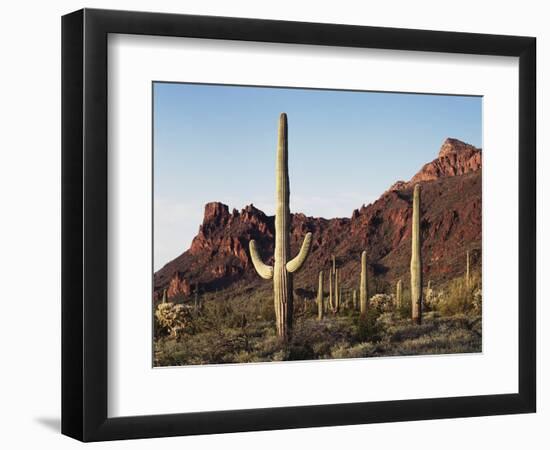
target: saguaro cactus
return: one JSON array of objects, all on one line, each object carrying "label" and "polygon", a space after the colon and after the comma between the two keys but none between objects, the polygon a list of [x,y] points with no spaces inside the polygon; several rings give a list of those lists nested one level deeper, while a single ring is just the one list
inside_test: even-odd
[{"label": "saguaro cactus", "polygon": [[412,243],[410,267],[411,289],[412,315],[412,321],[420,325],[422,316],[422,263],[421,248],[420,225],[420,185],[416,184],[414,188],[413,201],[412,236]]},{"label": "saguaro cactus", "polygon": [[329,307],[332,311],[333,309],[333,274],[332,269],[329,273],[329,292],[328,309]]},{"label": "saguaro cactus", "polygon": [[357,310],[357,293],[356,289],[353,289],[352,298],[353,309],[354,311]]},{"label": "saguaro cactus", "polygon": [[366,314],[368,305],[368,291],[367,268],[367,252],[363,250],[361,257],[361,265],[360,288],[360,311],[361,315]]},{"label": "saguaro cactus", "polygon": [[334,285],[335,303],[333,309],[333,313],[338,313],[340,307],[341,295],[341,289],[339,285],[339,269],[335,269],[334,274]]},{"label": "saguaro cactus", "polygon": [[312,234],[307,232],[298,255],[290,260],[290,217],[289,196],[290,198],[288,167],[288,137],[287,114],[281,113],[279,121],[277,154],[276,159],[276,185],[275,208],[275,233],[274,266],[266,265],[261,259],[255,241],[251,240],[249,245],[252,262],[259,275],[265,279],[273,278],[274,296],[274,304],[278,337],[285,340],[289,338],[292,326],[293,297],[292,274],[300,269],[308,258],[312,238]]},{"label": "saguaro cactus", "polygon": [[324,312],[323,291],[323,271],[320,271],[319,274],[318,289],[317,298],[318,314],[318,318],[319,320],[323,319]]},{"label": "saguaro cactus", "polygon": [[399,309],[402,307],[402,281],[403,280],[399,279],[396,284],[396,308]]},{"label": "saguaro cactus", "polygon": [[162,299],[162,303],[166,303],[167,301],[167,289],[164,289],[163,292]]},{"label": "saguaro cactus", "polygon": [[199,286],[198,281],[195,285],[194,298],[194,306],[195,312],[199,311],[201,305],[199,297]]}]

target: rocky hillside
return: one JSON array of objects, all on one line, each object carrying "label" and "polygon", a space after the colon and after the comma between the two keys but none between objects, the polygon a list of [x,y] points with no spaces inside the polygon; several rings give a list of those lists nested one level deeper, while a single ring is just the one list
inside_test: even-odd
[{"label": "rocky hillside", "polygon": [[[400,278],[408,282],[412,205],[412,189],[415,183],[422,184],[422,244],[425,280],[437,282],[455,277],[463,273],[466,251],[470,249],[474,268],[481,264],[481,164],[481,150],[455,139],[448,138],[441,147],[437,158],[423,166],[408,182],[398,181],[376,201],[353,211],[350,218],[316,218],[297,213],[292,215],[291,246],[293,254],[297,252],[306,231],[314,233],[311,254],[302,272],[295,279],[295,288],[313,292],[319,271],[329,267],[331,255],[335,255],[341,271],[344,288],[355,286],[358,281],[360,254],[365,248],[368,252],[369,270],[379,290]],[[198,285],[201,292],[222,289],[238,282],[261,283],[249,259],[248,244],[251,239],[257,239],[266,264],[273,253],[274,235],[274,218],[251,205],[239,210],[230,211],[223,203],[213,202],[205,205],[204,220],[189,249],[154,274],[154,298],[158,299],[163,289],[167,288],[169,298],[181,295],[189,295]]]}]

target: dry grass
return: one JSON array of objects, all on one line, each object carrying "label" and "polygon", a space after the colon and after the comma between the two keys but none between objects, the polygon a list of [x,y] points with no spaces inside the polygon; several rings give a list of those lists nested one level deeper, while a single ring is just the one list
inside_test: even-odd
[{"label": "dry grass", "polygon": [[322,321],[317,320],[317,310],[314,302],[308,303],[302,299],[295,302],[295,321],[292,340],[286,344],[282,344],[275,335],[275,331],[271,293],[270,289],[252,292],[244,288],[203,297],[203,307],[201,311],[192,311],[191,322],[177,337],[160,332],[154,342],[156,366],[165,366],[326,359],[481,352],[481,308],[476,307],[473,301],[475,292],[480,297],[480,283],[478,277],[467,291],[456,279],[438,293],[438,301],[431,305],[432,311],[426,311],[421,325],[414,325],[408,317],[407,300],[400,311],[371,308],[365,317],[360,317],[359,313],[350,308],[344,309],[337,315],[328,313]]}]

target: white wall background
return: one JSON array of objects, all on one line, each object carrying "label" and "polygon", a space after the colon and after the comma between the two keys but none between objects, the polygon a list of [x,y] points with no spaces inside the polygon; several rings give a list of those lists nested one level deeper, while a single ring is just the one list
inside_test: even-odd
[{"label": "white wall background", "polygon": [[[82,7],[150,10],[154,11],[312,21],[537,36],[538,46],[539,253],[538,274],[541,279],[548,270],[548,258],[543,257],[544,250],[550,251],[550,238],[539,231],[550,227],[547,207],[543,211],[543,199],[548,198],[550,183],[542,181],[543,168],[550,169],[550,157],[541,151],[550,137],[542,108],[550,104],[547,75],[550,70],[550,35],[544,1],[464,1],[451,3],[436,1],[402,1],[367,3],[342,0],[338,2],[282,0],[271,2],[233,0],[172,2],[168,1],[119,0],[101,1],[90,0],[84,3],[74,1],[40,2],[23,1],[4,3],[0,19],[0,42],[2,58],[0,108],[0,196],[2,216],[0,223],[0,276],[3,307],[0,316],[1,371],[0,377],[0,445],[5,448],[73,448],[82,445],[59,434],[60,400],[60,15]],[[542,300],[548,292],[539,281],[539,405],[537,414],[529,415],[432,421],[179,438],[95,444],[95,448],[149,448],[154,445],[169,448],[271,448],[309,446],[331,449],[349,445],[409,449],[520,448],[544,449],[549,447],[550,390],[544,383],[550,376],[550,357],[546,349],[550,336],[550,327],[541,328],[550,317],[550,309]]]}]

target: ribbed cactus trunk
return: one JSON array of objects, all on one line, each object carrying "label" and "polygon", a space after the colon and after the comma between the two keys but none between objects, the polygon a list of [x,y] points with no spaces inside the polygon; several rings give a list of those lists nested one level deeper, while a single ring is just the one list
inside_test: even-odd
[{"label": "ribbed cactus trunk", "polygon": [[339,269],[335,269],[334,276],[334,280],[335,280],[334,284],[335,296],[335,302],[333,310],[334,314],[339,312],[341,297],[341,289],[339,285]]},{"label": "ribbed cactus trunk", "polygon": [[367,252],[363,250],[361,257],[361,264],[360,287],[360,311],[361,315],[365,315],[367,313],[368,305],[368,291],[367,268]]},{"label": "ribbed cactus trunk", "polygon": [[396,308],[400,309],[402,306],[402,281],[400,278],[396,284]]},{"label": "ribbed cactus trunk", "polygon": [[420,324],[422,319],[422,266],[421,247],[420,224],[420,206],[421,202],[420,193],[420,185],[416,184],[414,188],[413,201],[412,236],[412,242],[410,268],[411,288],[412,318],[413,322]]},{"label": "ribbed cactus trunk", "polygon": [[199,285],[197,282],[195,286],[194,297],[194,307],[196,313],[200,308],[199,289]]},{"label": "ribbed cactus trunk", "polygon": [[333,272],[332,269],[329,273],[329,293],[328,308],[332,310],[333,308]]},{"label": "ribbed cactus trunk", "polygon": [[323,290],[323,271],[319,271],[318,292],[317,296],[318,316],[318,320],[322,320],[324,315],[324,311]]},{"label": "ribbed cactus trunk", "polygon": [[352,294],[352,298],[353,310],[356,311],[357,309],[357,293],[356,289],[354,289]]},{"label": "ribbed cactus trunk", "polygon": [[274,265],[274,304],[276,315],[278,336],[287,338],[292,326],[293,296],[292,276],[287,272],[286,267],[290,253],[290,209],[289,200],[290,194],[288,168],[288,131],[286,114],[281,114],[278,133],[278,144],[276,162],[276,188],[275,211],[275,234]]},{"label": "ribbed cactus trunk", "polygon": [[290,194],[288,168],[288,130],[286,113],[281,113],[279,121],[277,154],[276,159],[276,185],[275,208],[275,235],[274,266],[267,266],[262,262],[254,240],[250,241],[250,252],[252,261],[256,270],[260,276],[266,279],[273,278],[274,296],[274,305],[276,321],[277,333],[281,339],[286,340],[290,337],[292,327],[293,299],[292,274],[300,269],[306,260],[310,249],[312,234],[307,233],[299,253],[294,259],[290,260],[290,211],[289,200]]}]

